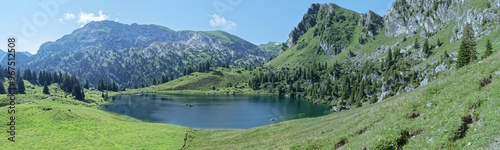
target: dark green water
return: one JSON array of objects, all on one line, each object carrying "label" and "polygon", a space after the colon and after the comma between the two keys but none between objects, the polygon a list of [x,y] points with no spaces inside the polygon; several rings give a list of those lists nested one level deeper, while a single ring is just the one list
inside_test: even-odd
[{"label": "dark green water", "polygon": [[[196,128],[210,128],[215,129],[238,128],[249,128],[266,125],[288,120],[306,117],[315,117],[325,115],[329,113],[329,107],[322,105],[316,105],[303,100],[292,98],[283,98],[271,96],[191,96],[169,95],[121,95],[110,98],[113,104],[109,106],[103,106],[102,110],[130,116],[146,121],[172,124]],[[193,104],[190,108],[185,104]]]}]

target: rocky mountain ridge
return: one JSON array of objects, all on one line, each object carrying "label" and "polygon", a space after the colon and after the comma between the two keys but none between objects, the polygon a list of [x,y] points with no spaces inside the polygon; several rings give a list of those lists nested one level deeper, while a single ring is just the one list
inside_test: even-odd
[{"label": "rocky mountain ridge", "polygon": [[129,87],[142,83],[151,83],[152,78],[158,79],[163,74],[175,76],[180,76],[185,68],[194,68],[200,63],[210,61],[213,66],[228,64],[232,66],[239,66],[258,65],[270,58],[270,54],[264,51],[257,46],[238,37],[222,31],[174,31],[168,28],[156,25],[123,24],[112,21],[101,21],[99,22],[92,22],[53,42],[44,43],[36,54],[32,56],[30,61],[20,65],[24,68],[52,71],[59,70],[80,76],[81,80],[88,80],[95,85],[100,78],[116,82]]},{"label": "rocky mountain ridge", "polygon": [[[410,36],[417,34],[421,37],[434,34],[439,31],[444,29],[448,25],[453,25],[453,36],[450,40],[451,42],[456,41],[462,36],[463,28],[467,22],[471,23],[476,34],[479,37],[489,34],[493,30],[495,30],[499,27],[494,25],[500,22],[498,9],[500,8],[500,0],[488,0],[484,1],[464,0],[396,0],[391,6],[391,8],[384,17],[385,26],[386,28],[385,35],[389,37],[399,36],[407,34],[412,35]],[[422,28],[419,33],[416,32],[421,28]]]}]

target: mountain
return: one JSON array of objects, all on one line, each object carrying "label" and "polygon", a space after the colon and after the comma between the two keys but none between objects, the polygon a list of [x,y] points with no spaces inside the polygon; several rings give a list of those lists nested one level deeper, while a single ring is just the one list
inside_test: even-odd
[{"label": "mountain", "polygon": [[277,56],[278,54],[282,52],[282,44],[278,42],[269,42],[265,44],[260,44],[258,47],[266,52],[272,56]]},{"label": "mountain", "polygon": [[150,83],[153,78],[160,78],[162,74],[179,76],[185,68],[198,66],[199,63],[211,62],[212,66],[220,66],[227,63],[237,67],[260,64],[269,59],[270,54],[264,51],[257,46],[234,35],[221,31],[174,31],[166,27],[155,25],[123,24],[112,21],[101,21],[99,22],[92,22],[53,42],[44,43],[36,54],[31,57],[32,61],[23,65],[32,69],[55,71],[61,70],[79,76],[81,80],[89,80],[91,84],[96,84],[100,78],[116,82],[129,87],[141,83]]},{"label": "mountain", "polygon": [[467,22],[471,22],[475,33],[479,36],[487,35],[499,27],[492,25],[498,22],[498,8],[500,8],[500,3],[498,0],[494,1],[480,0],[416,0],[409,1],[403,0],[397,0],[391,5],[391,9],[385,15],[384,20],[386,28],[385,35],[389,37],[399,36],[407,34],[412,35],[418,34],[422,38],[426,35],[433,35],[440,31],[445,30],[447,26],[451,25],[452,27],[453,34],[451,38],[445,40],[449,40],[452,42],[460,39],[463,31],[463,28]]},{"label": "mountain", "polygon": [[17,53],[21,53],[29,57],[33,56],[34,55],[26,51],[24,52],[15,52]]},{"label": "mountain", "polygon": [[0,50],[0,58],[2,58],[6,56],[7,54],[7,52],[1,49]]},{"label": "mountain", "polygon": [[342,54],[346,49],[365,44],[373,39],[383,28],[383,18],[375,13],[371,11],[365,14],[361,14],[348,9],[343,8],[335,4],[312,4],[303,17],[302,21],[292,30],[286,43],[289,48],[280,55],[268,63],[266,64],[273,66],[281,66],[285,65],[294,66],[298,66],[316,61],[324,61],[333,62],[338,59],[331,59],[335,56]]},{"label": "mountain", "polygon": [[[16,52],[15,55],[15,59],[16,65],[23,64],[25,64],[31,61],[31,57],[32,55],[28,52]],[[8,62],[8,57],[7,52],[1,51],[0,54],[0,55],[2,59],[0,62],[2,65],[7,66]],[[3,54],[1,53],[3,52]]]}]

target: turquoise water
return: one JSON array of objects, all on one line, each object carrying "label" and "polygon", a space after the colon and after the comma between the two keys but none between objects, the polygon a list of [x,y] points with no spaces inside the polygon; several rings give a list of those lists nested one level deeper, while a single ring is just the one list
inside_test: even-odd
[{"label": "turquoise water", "polygon": [[164,123],[172,124],[194,128],[207,128],[216,129],[239,128],[243,129],[272,124],[287,120],[308,117],[315,117],[325,115],[329,113],[329,107],[322,105],[316,105],[306,101],[294,98],[286,98],[271,96],[197,96],[175,95],[121,95],[110,98],[112,105],[102,107],[103,110],[133,117],[144,121]]}]

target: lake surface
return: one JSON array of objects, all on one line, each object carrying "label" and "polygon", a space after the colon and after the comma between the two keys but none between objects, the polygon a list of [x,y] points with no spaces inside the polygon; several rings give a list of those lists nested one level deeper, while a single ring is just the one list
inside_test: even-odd
[{"label": "lake surface", "polygon": [[[196,96],[174,95],[119,95],[110,98],[112,105],[102,107],[103,110],[129,116],[146,121],[172,124],[194,128],[207,128],[216,129],[239,128],[249,128],[277,123],[282,121],[306,117],[315,117],[325,115],[329,113],[330,107],[323,105],[316,105],[300,99],[292,98],[286,98],[271,96]],[[191,103],[192,107],[186,106]]]}]

